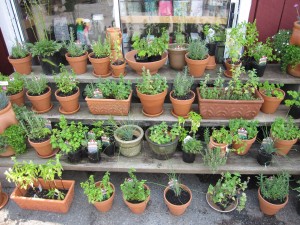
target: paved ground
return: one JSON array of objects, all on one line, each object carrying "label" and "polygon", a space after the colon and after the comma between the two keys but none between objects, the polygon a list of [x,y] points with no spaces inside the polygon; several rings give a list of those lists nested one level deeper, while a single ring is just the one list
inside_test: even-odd
[{"label": "paved ground", "polygon": [[[90,225],[94,224],[117,225],[130,225],[134,224],[157,225],[177,224],[192,225],[208,225],[212,224],[221,225],[281,225],[288,224],[286,225],[300,224],[299,220],[300,216],[296,213],[295,209],[296,201],[295,192],[291,191],[290,198],[288,205],[275,216],[271,217],[265,216],[260,212],[257,197],[257,190],[253,181],[250,188],[247,192],[248,197],[247,208],[241,213],[235,212],[227,214],[217,213],[209,207],[205,199],[205,193],[210,182],[214,182],[217,178],[213,176],[180,175],[182,182],[191,188],[193,192],[193,199],[191,205],[183,216],[177,217],[171,215],[163,201],[163,187],[150,183],[151,193],[151,199],[147,208],[143,215],[136,215],[132,214],[123,202],[119,186],[127,175],[124,173],[112,173],[111,179],[117,188],[115,201],[112,210],[107,213],[101,213],[96,210],[93,205],[88,204],[87,199],[84,195],[79,183],[87,179],[89,174],[85,172],[64,172],[64,179],[76,179],[75,197],[69,212],[64,215],[44,212],[21,210],[14,202],[10,201],[4,209],[0,210],[0,225],[23,224],[37,225],[44,224],[48,225],[61,224],[73,224]],[[167,184],[167,175],[163,174],[138,174],[139,178],[147,179],[148,181],[163,184]],[[4,189],[7,193],[11,193],[13,189],[5,180],[4,182],[2,172],[0,177],[3,182]],[[103,174],[101,173],[95,173],[97,179]]]}]

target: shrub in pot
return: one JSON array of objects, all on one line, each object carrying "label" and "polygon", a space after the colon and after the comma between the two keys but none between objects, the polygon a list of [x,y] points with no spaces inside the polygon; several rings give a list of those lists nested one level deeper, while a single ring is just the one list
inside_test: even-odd
[{"label": "shrub in pot", "polygon": [[300,77],[300,46],[290,45],[289,44],[286,48],[286,51],[282,58],[281,65],[281,67],[282,71],[287,72],[291,75],[296,77]]},{"label": "shrub in pot", "polygon": [[142,104],[143,109],[142,111],[145,116],[153,117],[161,115],[163,112],[163,106],[165,98],[167,94],[167,89],[168,87],[167,82],[165,77],[162,77],[158,74],[151,76],[150,71],[143,68],[143,72],[142,77],[138,82],[136,86],[136,89],[138,97],[139,97]]},{"label": "shrub in pot", "polygon": [[101,212],[108,212],[112,207],[115,195],[115,189],[114,185],[110,182],[110,173],[106,172],[103,177],[101,181],[95,182],[94,177],[92,174],[87,181],[79,183],[84,191],[84,193],[87,197],[89,203],[94,204],[95,207]]},{"label": "shrub in pot", "polygon": [[192,85],[194,84],[194,80],[193,77],[187,75],[188,71],[186,66],[182,74],[180,73],[177,74],[174,80],[173,87],[173,91],[170,92],[170,99],[173,107],[172,114],[177,117],[181,116],[186,118],[187,117],[195,98],[195,94],[191,89]]},{"label": "shrub in pot", "polygon": [[234,119],[230,119],[232,120],[229,120],[229,125],[230,133],[232,134],[233,140],[232,147],[238,155],[243,155],[247,154],[251,147],[254,142],[255,142],[258,131],[257,126],[258,128],[259,121],[255,120]]},{"label": "shrub in pot", "polygon": [[126,76],[126,72],[125,70],[126,66],[126,62],[124,58],[123,58],[120,41],[119,38],[114,44],[114,50],[112,50],[112,53],[115,53],[110,55],[111,60],[112,76],[117,78],[121,76]]},{"label": "shrub in pot", "polygon": [[191,76],[197,77],[201,77],[203,75],[209,59],[208,50],[204,41],[202,41],[199,39],[192,41],[189,44],[188,49],[188,53],[186,53],[185,58]]},{"label": "shrub in pot", "polygon": [[125,81],[122,75],[118,81],[105,79],[101,79],[95,84],[88,84],[85,89],[86,98],[85,99],[87,103],[89,109],[92,114],[99,115],[97,114],[104,115],[118,115],[123,116],[128,115],[130,108],[131,101],[132,95],[132,89],[130,81]]},{"label": "shrub in pot", "polygon": [[[5,172],[6,178],[9,182],[14,182],[16,186],[10,197],[20,208],[30,210],[36,210],[60,213],[67,213],[73,201],[75,181],[73,180],[62,180],[62,166],[59,160],[59,155],[57,155],[55,160],[49,160],[44,164],[35,164],[31,161],[28,162],[24,161],[20,163],[14,160],[14,166]],[[58,180],[54,178],[58,176]]]},{"label": "shrub in pot", "polygon": [[150,188],[145,184],[147,180],[138,180],[134,173],[135,171],[134,169],[130,169],[128,173],[130,178],[126,178],[122,184],[120,186],[123,195],[123,199],[125,203],[133,213],[138,214],[142,214],[145,210],[148,203],[150,199]]},{"label": "shrub in pot", "polygon": [[169,59],[170,67],[177,70],[183,70],[186,65],[185,59],[185,55],[187,52],[188,43],[187,45],[185,42],[185,35],[181,32],[183,31],[179,30],[175,32],[175,43],[169,44],[168,49],[168,55]]},{"label": "shrub in pot", "polygon": [[165,160],[171,158],[175,152],[178,142],[180,131],[181,130],[178,126],[177,124],[174,124],[171,129],[166,123],[167,122],[162,122],[162,123],[155,125],[152,126],[147,129],[145,133],[145,137],[146,139],[149,144],[151,150],[153,151],[155,158],[162,160]]},{"label": "shrub in pot", "polygon": [[228,130],[224,127],[219,128],[221,129],[214,129],[210,138],[209,148],[213,150],[215,148],[219,147],[221,150],[221,155],[224,156],[225,156],[228,150],[228,146],[232,143],[232,136],[229,130]]},{"label": "shrub in pot", "polygon": [[241,212],[245,207],[247,198],[245,191],[247,187],[249,180],[245,181],[242,181],[241,176],[239,173],[232,174],[228,172],[222,173],[222,177],[218,180],[215,186],[210,184],[206,195],[206,199],[209,205],[214,209],[219,212],[230,212],[236,209]]},{"label": "shrub in pot", "polygon": [[17,43],[12,47],[11,51],[11,55],[8,57],[8,61],[11,63],[15,70],[17,72],[24,75],[27,75],[31,73],[32,67],[31,69],[32,64],[31,59],[32,61],[32,57],[28,50],[27,46],[25,44]]},{"label": "shrub in pot", "polygon": [[300,92],[289,90],[291,91],[287,91],[287,93],[290,97],[290,99],[285,100],[285,105],[289,107],[290,107],[288,114],[289,115],[293,117],[295,119],[299,119],[300,117]]},{"label": "shrub in pot", "polygon": [[46,77],[43,75],[39,75],[41,76],[33,76],[33,77],[29,79],[29,78],[25,79],[24,85],[27,90],[26,95],[32,104],[32,110],[36,112],[37,113],[45,113],[51,110],[53,106],[51,102],[51,88],[47,85],[48,81]]},{"label": "shrub in pot", "polygon": [[264,81],[266,82],[260,84],[259,87],[259,91],[261,95],[264,100],[264,103],[262,104],[261,111],[267,114],[271,114],[275,113],[281,102],[284,98],[285,96],[285,92],[279,88],[284,85],[269,83],[268,81]]},{"label": "shrub in pot", "polygon": [[289,179],[290,175],[286,173],[283,172],[276,175],[273,175],[269,177],[266,176],[261,174],[261,175],[257,177],[258,181],[259,188],[258,191],[258,197],[260,208],[261,211],[265,214],[270,216],[274,215],[288,203],[289,185]]},{"label": "shrub in pot", "polygon": [[3,88],[7,89],[3,85],[2,88],[0,90],[0,134],[2,134],[5,130],[8,127],[13,124],[17,124],[19,122],[17,122],[15,114],[13,110],[12,105],[7,96],[5,90],[4,92]]},{"label": "shrub in pot", "polygon": [[78,82],[79,83],[76,79],[76,75],[73,71],[69,72],[64,65],[60,64],[60,74],[54,77],[54,80],[58,89],[55,91],[55,95],[56,99],[60,102],[59,112],[63,114],[73,114],[79,111],[80,107],[79,102],[80,90],[78,86]]},{"label": "shrub in pot", "polygon": [[296,125],[294,120],[290,117],[285,118],[281,117],[277,117],[271,126],[271,137],[273,138],[274,142],[274,147],[278,150],[275,152],[279,155],[287,155],[300,136],[300,130],[298,126]]}]

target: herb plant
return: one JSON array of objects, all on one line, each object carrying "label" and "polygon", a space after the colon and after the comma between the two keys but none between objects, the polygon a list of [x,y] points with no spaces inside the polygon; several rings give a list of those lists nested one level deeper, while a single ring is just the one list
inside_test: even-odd
[{"label": "herb plant", "polygon": [[8,82],[8,86],[6,87],[6,91],[7,95],[13,95],[19,93],[23,90],[24,82],[23,76],[16,72],[15,72],[9,76],[2,75],[0,72],[0,81],[6,81]]},{"label": "herb plant", "polygon": [[194,78],[193,77],[188,75],[188,70],[186,66],[182,75],[181,73],[177,73],[176,77],[175,77],[173,86],[174,90],[174,94],[173,92],[174,97],[181,99],[182,98],[186,97],[191,92],[191,88],[194,82]]},{"label": "herb plant", "polygon": [[[232,135],[234,141],[243,140],[248,140],[252,139],[257,135],[258,131],[257,126],[258,128],[259,121],[255,120],[247,120],[240,118],[242,119],[233,119],[229,120],[229,128]],[[246,135],[242,135],[238,133],[239,128],[240,129],[243,128],[247,133]]]},{"label": "herb plant", "polygon": [[292,117],[282,118],[284,117],[277,117],[271,126],[271,133],[272,137],[276,140],[276,139],[287,140],[291,140],[296,139],[300,137],[300,131],[299,127],[295,124],[295,122]]},{"label": "herb plant", "polygon": [[228,144],[228,145],[232,143],[232,136],[229,131],[224,127],[219,128],[221,129],[214,129],[211,136],[214,142],[215,141],[216,143],[223,144]]},{"label": "herb plant", "polygon": [[76,76],[73,70],[72,69],[70,73],[67,69],[62,63],[60,66],[60,74],[54,77],[55,82],[57,87],[58,87],[59,93],[63,94],[64,96],[68,96],[74,94],[74,93],[78,88],[78,83],[80,83],[76,80]]},{"label": "herb plant", "polygon": [[18,42],[12,47],[11,56],[14,59],[19,59],[24,58],[29,55],[29,52],[26,45],[24,44],[18,43]]},{"label": "herb plant", "polygon": [[279,89],[283,86],[282,84],[278,84],[270,83],[266,80],[264,83],[260,83],[260,85],[259,85],[261,92],[262,90],[264,94],[269,97],[275,97],[279,99],[283,99],[284,97],[284,93],[283,93],[277,89]]},{"label": "herb plant", "polygon": [[39,56],[43,57],[52,56],[62,48],[62,44],[52,40],[42,39],[32,44],[33,43],[28,43],[27,45],[32,55],[32,57]]},{"label": "herb plant", "polygon": [[282,56],[286,53],[287,47],[289,45],[289,41],[292,33],[290,30],[279,30],[279,32],[272,37],[272,42],[275,53],[280,60],[281,60]]},{"label": "herb plant", "polygon": [[285,104],[290,107],[294,106],[299,107],[300,105],[300,92],[289,90],[291,91],[287,91],[287,94],[291,96],[291,99],[285,100]]},{"label": "herb plant", "polygon": [[9,102],[9,101],[8,97],[7,97],[5,92],[1,92],[0,90],[0,110],[2,110],[7,107],[7,106]]},{"label": "herb plant", "polygon": [[178,48],[182,48],[184,46],[185,42],[185,38],[184,34],[180,31],[176,31],[175,34],[175,41],[177,45]]},{"label": "herb plant", "polygon": [[95,59],[96,58],[104,58],[109,57],[109,56],[111,52],[110,41],[107,39],[106,39],[102,42],[101,38],[99,37],[98,41],[92,43],[91,47],[93,51]]},{"label": "herb plant", "polygon": [[265,58],[269,61],[277,60],[277,58],[273,53],[273,49],[271,43],[269,39],[268,40],[267,38],[266,43],[258,42],[248,50],[248,55],[249,57],[253,57],[255,61],[259,64],[259,62],[261,58]]},{"label": "herb plant", "polygon": [[70,28],[70,41],[68,45],[67,43],[67,52],[69,53],[70,57],[77,57],[81,56],[85,54],[87,50],[87,47],[85,45],[77,44],[75,41],[74,32],[72,28]]},{"label": "herb plant", "polygon": [[208,49],[205,42],[199,39],[192,41],[190,41],[188,48],[188,53],[187,57],[193,60],[203,60],[207,58],[208,56]]},{"label": "herb plant", "polygon": [[199,154],[202,150],[202,145],[201,141],[194,138],[190,138],[192,139],[189,139],[183,143],[183,150],[185,153],[192,154]]},{"label": "herb plant", "polygon": [[0,153],[5,151],[8,146],[11,146],[15,152],[16,155],[19,155],[25,153],[27,149],[26,148],[25,133],[23,129],[22,129],[20,125],[16,125],[14,124],[9,127],[1,134],[0,135]]},{"label": "herb plant", "polygon": [[177,125],[178,124],[174,124],[171,129],[168,126],[166,122],[162,122],[162,123],[155,125],[149,128],[150,133],[149,135],[149,139],[154,142],[158,144],[165,144],[175,140],[178,135],[180,134],[180,130]]},{"label": "herb plant", "polygon": [[179,176],[176,175],[178,174],[172,173],[170,174],[168,174],[169,179],[168,186],[174,193],[176,197],[179,197],[180,196],[182,191],[181,184],[179,180]]},{"label": "herb plant", "polygon": [[48,81],[45,75],[42,75],[38,76],[34,76],[31,78],[26,78],[24,82],[24,85],[27,90],[29,95],[36,96],[41,95],[45,93],[48,87]]},{"label": "herb plant", "polygon": [[288,66],[291,66],[291,68],[295,68],[299,63],[300,65],[300,46],[293,45],[289,45],[286,47],[286,51],[282,58],[282,65],[281,67],[282,71],[286,71]]}]

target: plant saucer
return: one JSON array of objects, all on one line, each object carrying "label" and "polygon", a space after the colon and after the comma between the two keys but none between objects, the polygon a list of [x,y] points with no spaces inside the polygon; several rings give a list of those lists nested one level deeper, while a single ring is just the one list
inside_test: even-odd
[{"label": "plant saucer", "polygon": [[66,115],[70,115],[75,113],[78,112],[80,108],[80,104],[79,104],[77,109],[71,112],[67,112],[63,110],[61,106],[59,108],[59,112]]},{"label": "plant saucer", "polygon": [[225,69],[224,74],[225,76],[229,78],[231,78],[233,77],[228,75],[226,70]]},{"label": "plant saucer", "polygon": [[95,71],[92,72],[93,76],[98,77],[98,78],[101,77],[103,78],[111,76],[112,72],[111,69],[108,74],[103,75],[99,75],[95,73]]},{"label": "plant saucer", "polygon": [[1,206],[0,204],[0,209],[2,209],[7,203],[9,199],[7,194],[3,192],[2,193],[2,198],[3,200]]},{"label": "plant saucer", "polygon": [[37,154],[39,158],[45,159],[50,158],[56,155],[60,150],[61,149],[56,148],[58,149],[54,149],[54,150],[50,155],[44,156],[39,155],[37,151],[36,154]]},{"label": "plant saucer", "polygon": [[164,110],[163,109],[160,113],[156,114],[148,114],[143,111],[145,110],[142,110],[142,112],[145,116],[150,117],[157,117],[163,114]]},{"label": "plant saucer", "polygon": [[[174,109],[172,109],[171,112],[172,115],[177,118],[179,117],[179,115],[175,114]],[[182,117],[185,119],[189,118],[188,117],[188,115],[184,116],[180,116]]]},{"label": "plant saucer", "polygon": [[42,111],[38,111],[33,107],[31,107],[31,110],[39,114],[45,113],[49,111],[53,108],[53,104],[51,102],[51,106],[47,109]]}]

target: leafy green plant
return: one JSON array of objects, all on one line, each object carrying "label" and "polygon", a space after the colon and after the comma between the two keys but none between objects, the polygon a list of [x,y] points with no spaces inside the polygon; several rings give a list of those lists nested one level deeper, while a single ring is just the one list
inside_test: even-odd
[{"label": "leafy green plant", "polygon": [[101,37],[99,37],[97,42],[93,42],[91,46],[91,47],[93,51],[95,59],[96,58],[104,58],[109,57],[109,56],[111,52],[110,48],[111,50],[110,41],[107,39],[105,39],[102,43]]},{"label": "leafy green plant", "polygon": [[67,45],[67,52],[68,52],[70,57],[77,57],[81,56],[85,54],[87,50],[87,47],[85,45],[77,44],[75,41],[74,33],[73,28],[70,28],[70,41]]},{"label": "leafy green plant", "polygon": [[216,143],[223,144],[228,144],[228,145],[232,143],[232,136],[229,131],[224,127],[219,128],[221,129],[214,129],[211,136],[214,142],[215,141]]},{"label": "leafy green plant", "polygon": [[121,126],[116,130],[116,134],[121,140],[125,141],[129,141],[134,140],[135,136],[134,135],[136,130],[137,130],[135,126],[131,126],[134,124],[130,122],[127,123]]},{"label": "leafy green plant", "polygon": [[244,43],[245,50],[244,51],[243,56],[250,56],[249,51],[251,51],[257,44],[259,35],[256,24],[256,20],[255,19],[253,23],[249,22],[243,22],[241,26],[244,26],[246,30],[246,33]]},{"label": "leafy green plant", "polygon": [[56,188],[51,188],[46,195],[47,197],[51,199],[55,199],[56,198],[58,200],[64,200],[65,196],[65,194],[63,192]]},{"label": "leafy green plant", "polygon": [[8,86],[6,87],[6,91],[7,95],[13,95],[19,93],[23,90],[24,82],[23,76],[16,72],[15,72],[9,76],[6,76],[0,73],[0,81],[6,81],[8,82]]},{"label": "leafy green plant", "polygon": [[260,86],[260,91],[262,91],[266,96],[271,97],[275,97],[279,99],[283,99],[285,94],[278,90],[279,89],[283,86],[282,84],[278,84],[270,83],[266,80],[264,83],[260,83],[259,88]]},{"label": "leafy green plant", "polygon": [[181,99],[181,98],[185,97],[191,92],[191,88],[194,82],[194,78],[193,77],[188,75],[188,70],[186,66],[183,73],[177,73],[176,77],[175,77],[173,85],[174,93],[173,92],[174,97]]},{"label": "leafy green plant", "polygon": [[273,36],[272,39],[273,48],[275,52],[275,53],[279,59],[280,60],[285,53],[287,49],[288,44],[289,46],[289,42],[292,32],[289,30],[280,29],[278,33]]},{"label": "leafy green plant", "polygon": [[101,181],[97,184],[95,183],[93,174],[91,175],[87,181],[83,182],[80,183],[80,184],[84,191],[84,193],[88,198],[88,202],[93,204],[96,202],[101,202],[106,200],[110,198],[112,195],[114,191],[110,184],[110,173],[108,172],[106,172]]},{"label": "leafy green plant", "polygon": [[38,56],[43,57],[52,56],[55,54],[53,53],[59,52],[63,45],[55,41],[46,39],[42,39],[32,44],[33,43],[28,43],[27,45],[32,55],[32,57]]},{"label": "leafy green plant", "polygon": [[[257,135],[258,131],[257,126],[258,128],[259,121],[257,120],[246,120],[241,118],[239,119],[233,119],[229,120],[229,128],[232,135],[234,141],[243,140],[248,140],[252,139]],[[245,135],[240,135],[238,132],[239,128],[240,129],[242,128],[248,133]]]},{"label": "leafy green plant", "polygon": [[300,137],[300,130],[298,126],[295,123],[294,119],[291,117],[284,118],[282,117],[277,117],[271,126],[271,134],[274,139],[288,140],[292,140]]},{"label": "leafy green plant", "polygon": [[146,188],[145,187],[146,180],[138,180],[136,176],[134,174],[135,170],[134,169],[130,169],[128,173],[130,178],[126,178],[122,184],[120,186],[121,190],[123,194],[124,199],[125,199],[130,202],[142,202],[146,200],[150,194],[150,190]]},{"label": "leafy green plant", "polygon": [[24,58],[29,55],[29,52],[26,45],[24,44],[22,44],[18,42],[12,47],[11,53],[11,57],[14,59],[19,59]]},{"label": "leafy green plant", "polygon": [[196,140],[195,138],[191,138],[189,139],[183,143],[183,150],[185,153],[194,154],[199,154],[202,150],[202,144],[200,140]]},{"label": "leafy green plant", "polygon": [[289,90],[291,91],[287,91],[287,94],[291,96],[291,99],[285,100],[285,104],[290,107],[295,106],[299,107],[300,105],[300,92]]},{"label": "leafy green plant", "polygon": [[208,56],[208,49],[205,42],[199,39],[192,41],[190,41],[188,48],[188,53],[187,57],[193,60],[203,60],[207,58]]},{"label": "leafy green plant", "polygon": [[185,38],[184,34],[180,31],[175,31],[175,41],[178,46],[176,47],[182,48],[184,46],[185,42]]},{"label": "leafy green plant", "polygon": [[60,74],[54,77],[54,80],[59,91],[58,93],[62,93],[65,96],[69,96],[75,93],[73,92],[76,91],[78,89],[78,85],[79,83],[76,79],[76,75],[72,69],[70,73],[67,69],[63,64],[60,64]]},{"label": "leafy green plant", "polygon": [[273,48],[269,39],[270,38],[268,38],[265,43],[259,42],[258,42],[248,50],[248,55],[249,57],[253,57],[255,61],[259,64],[261,58],[265,58],[269,61],[277,60],[276,54],[275,56],[273,53]]},{"label": "leafy green plant", "polygon": [[150,132],[149,137],[150,140],[158,144],[165,144],[175,140],[178,135],[179,137],[180,131],[180,130],[177,125],[178,124],[174,124],[171,129],[168,126],[166,122],[162,122],[162,123],[155,125],[151,126],[149,129]]},{"label": "leafy green plant", "polygon": [[231,173],[227,172],[226,173],[222,173],[222,177],[218,180],[215,186],[214,186],[210,184],[208,190],[208,192],[211,196],[214,203],[219,205],[222,210],[224,210],[233,203],[233,202],[238,200],[238,205],[237,209],[238,211],[242,211],[245,207],[246,201],[247,201],[247,197],[245,191],[247,188],[249,177],[247,181],[242,182],[240,173],[229,174]]},{"label": "leafy green plant", "polygon": [[296,65],[300,64],[300,46],[293,45],[289,45],[286,47],[286,51],[282,58],[282,65],[281,67],[282,71],[286,71],[289,64],[292,68],[294,68],[296,67]]},{"label": "leafy green plant", "polygon": [[167,82],[165,77],[162,77],[158,74],[152,76],[150,73],[150,71],[143,68],[142,77],[138,82],[136,86],[139,92],[143,93],[141,94],[153,95],[161,93],[165,91],[168,87]]},{"label": "leafy green plant", "polygon": [[26,78],[24,81],[24,85],[27,90],[28,90],[28,94],[34,96],[43,95],[41,94],[45,93],[48,88],[48,81],[45,75],[41,75],[37,76],[33,76],[32,78]]}]

